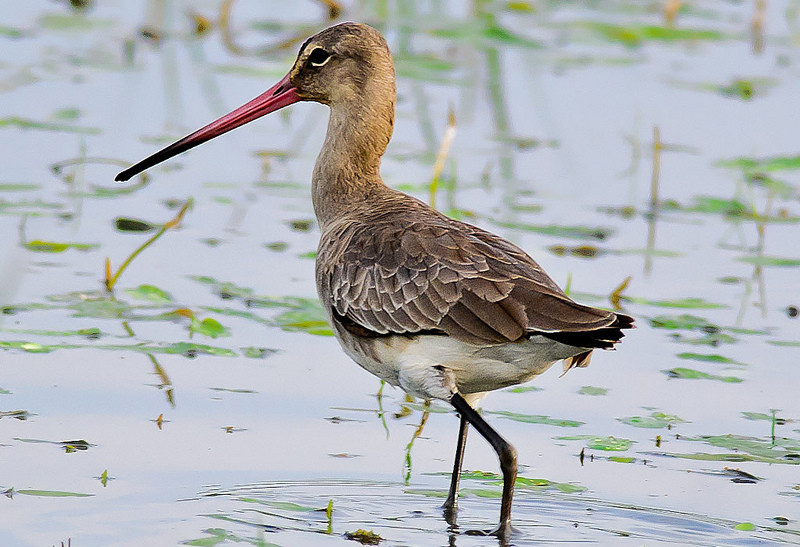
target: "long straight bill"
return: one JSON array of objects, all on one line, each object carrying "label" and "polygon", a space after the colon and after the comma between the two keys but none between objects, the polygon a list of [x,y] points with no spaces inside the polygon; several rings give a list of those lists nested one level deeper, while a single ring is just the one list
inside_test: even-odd
[{"label": "long straight bill", "polygon": [[125,181],[151,167],[203,143],[249,122],[301,100],[296,88],[291,85],[288,73],[285,77],[267,91],[226,115],[157,152],[118,174],[114,180],[121,182]]}]

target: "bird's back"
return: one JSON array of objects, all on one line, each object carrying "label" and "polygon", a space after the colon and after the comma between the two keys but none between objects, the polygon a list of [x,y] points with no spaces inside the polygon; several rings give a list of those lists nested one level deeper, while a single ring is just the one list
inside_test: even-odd
[{"label": "bird's back", "polygon": [[387,188],[385,192],[353,207],[323,230],[317,256],[317,282],[321,299],[333,319],[364,336],[411,335],[422,333],[440,333],[474,345],[509,343],[533,335],[542,335],[581,348],[610,347],[623,336],[621,329],[631,327],[632,319],[620,314],[577,304],[568,297],[530,256],[511,242],[477,227],[446,217],[418,200]]}]

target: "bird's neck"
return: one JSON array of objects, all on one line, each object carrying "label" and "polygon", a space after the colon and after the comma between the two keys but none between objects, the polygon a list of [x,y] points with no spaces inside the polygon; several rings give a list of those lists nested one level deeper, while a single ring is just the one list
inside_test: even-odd
[{"label": "bird's neck", "polygon": [[349,101],[331,105],[327,135],[315,165],[312,181],[312,198],[316,216],[322,229],[332,221],[344,215],[351,210],[365,204],[375,192],[386,189],[380,177],[380,161],[392,135],[394,112],[394,88],[391,94],[362,94]]}]

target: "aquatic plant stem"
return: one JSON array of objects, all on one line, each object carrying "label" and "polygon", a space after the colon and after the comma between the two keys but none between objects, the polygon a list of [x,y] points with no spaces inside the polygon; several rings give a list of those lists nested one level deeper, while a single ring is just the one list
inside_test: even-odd
[{"label": "aquatic plant stem", "polygon": [[376,395],[377,402],[378,406],[378,415],[380,419],[386,434],[386,438],[388,439],[390,435],[390,432],[387,424],[385,415],[385,411],[383,407],[383,390],[385,385],[385,381],[381,379],[380,383],[380,387]]},{"label": "aquatic plant stem", "polygon": [[411,453],[415,440],[421,435],[430,413],[429,411],[430,401],[425,401],[420,423],[414,432],[411,439],[406,447],[404,470],[404,484],[409,485],[412,465],[411,457]]},{"label": "aquatic plant stem", "polygon": [[652,269],[653,254],[655,246],[655,236],[659,197],[660,158],[663,147],[660,137],[660,131],[658,126],[654,126],[653,131],[653,159],[651,181],[650,204],[650,208],[648,216],[648,226],[647,251],[645,256],[644,273],[648,277]]},{"label": "aquatic plant stem", "polygon": [[654,215],[658,206],[659,190],[660,168],[660,159],[662,147],[662,143],[660,137],[660,131],[658,126],[654,126],[653,131],[653,159],[651,181],[651,192],[650,199],[651,211]]},{"label": "aquatic plant stem", "polygon": [[128,266],[139,254],[162,236],[166,231],[179,225],[185,213],[193,201],[190,197],[184,204],[174,218],[166,223],[156,234],[139,247],[124,261],[115,274],[111,277],[111,267],[110,260],[106,257],[105,270],[105,286],[107,291],[111,293],[119,277]]},{"label": "aquatic plant stem", "polygon": [[632,278],[630,275],[623,280],[621,284],[612,291],[609,296],[609,300],[612,305],[614,310],[621,310],[621,301],[624,297],[623,292],[628,286]]},{"label": "aquatic plant stem", "polygon": [[436,208],[436,194],[440,178],[453,141],[456,134],[456,121],[454,113],[451,105],[448,112],[448,124],[441,142],[434,166],[432,179],[429,190],[430,194],[429,200],[430,206]]}]

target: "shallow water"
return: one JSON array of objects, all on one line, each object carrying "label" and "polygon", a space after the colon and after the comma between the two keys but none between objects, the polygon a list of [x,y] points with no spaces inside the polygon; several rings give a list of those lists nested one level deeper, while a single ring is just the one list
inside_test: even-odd
[{"label": "shallow water", "polygon": [[[230,46],[218,26],[220,2],[196,2],[105,2],[79,13],[64,3],[19,3],[0,21],[0,231],[0,482],[0,545],[179,545],[352,545],[344,534],[365,529],[384,537],[382,545],[495,545],[495,539],[450,534],[439,510],[449,479],[458,419],[438,403],[411,447],[424,407],[386,386],[348,361],[318,319],[311,261],[317,238],[307,181],[325,130],[325,107],[301,103],[151,170],[147,183],[113,184],[118,170],[258,94],[287,71],[298,47],[259,53],[258,48],[326,27],[320,5],[264,6],[243,0],[232,5]],[[382,170],[386,182],[425,199],[450,106],[458,129],[435,201],[439,208],[491,229],[525,247],[580,302],[611,307],[609,295],[629,276],[620,304],[638,323],[616,352],[597,352],[590,367],[561,376],[555,368],[524,389],[499,391],[483,401],[485,416],[519,450],[522,480],[515,495],[515,545],[591,543],[605,545],[775,545],[800,543],[800,404],[797,397],[800,306],[798,95],[798,2],[770,2],[762,15],[756,2],[685,2],[671,30],[658,3],[474,3],[359,3],[346,5],[342,18],[370,22],[385,32],[397,60],[399,94],[396,130]],[[491,527],[500,512],[496,476],[466,476],[458,530]],[[159,228],[191,197],[194,202],[179,225],[142,252],[121,275],[111,297],[102,289],[106,256],[114,270],[153,233],[122,231],[114,219],[141,219]],[[465,470],[496,473],[493,451],[473,433],[466,452]],[[650,209],[655,126],[662,142],[656,209]],[[197,37],[189,10],[209,18],[212,29]],[[763,21],[763,50],[755,52],[754,22]]]}]

